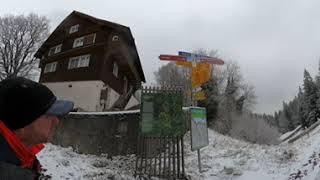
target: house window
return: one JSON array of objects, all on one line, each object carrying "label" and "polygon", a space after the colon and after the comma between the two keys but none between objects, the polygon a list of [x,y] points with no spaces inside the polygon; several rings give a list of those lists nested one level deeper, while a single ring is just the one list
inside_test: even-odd
[{"label": "house window", "polygon": [[83,46],[84,42],[84,37],[79,37],[81,38],[77,38],[74,40],[73,47],[73,48]]},{"label": "house window", "polygon": [[118,77],[118,66],[116,62],[114,62],[113,65],[113,75],[116,77]]},{"label": "house window", "polygon": [[79,24],[77,24],[75,25],[70,27],[69,31],[69,35],[70,34],[77,32],[78,32],[79,28]]},{"label": "house window", "polygon": [[83,67],[88,67],[89,65],[90,59],[90,55],[88,54],[89,55],[84,55],[70,58],[69,62],[68,69],[73,69]]},{"label": "house window", "polygon": [[62,44],[60,44],[51,48],[50,49],[48,55],[50,56],[54,54],[56,54],[60,52],[61,52]]},{"label": "house window", "polygon": [[115,35],[112,37],[112,41],[119,41],[119,36]]},{"label": "house window", "polygon": [[92,34],[91,34],[77,38],[75,39],[73,44],[73,48],[78,47],[85,45],[95,44],[94,43],[96,38],[96,34],[94,33]]},{"label": "house window", "polygon": [[44,71],[44,73],[55,72],[56,70],[57,62],[54,62],[46,64]]}]

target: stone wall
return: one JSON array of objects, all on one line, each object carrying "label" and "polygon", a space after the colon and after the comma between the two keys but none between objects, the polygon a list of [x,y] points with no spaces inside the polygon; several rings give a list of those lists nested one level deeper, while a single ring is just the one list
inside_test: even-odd
[{"label": "stone wall", "polygon": [[74,150],[80,153],[91,154],[107,154],[110,156],[132,154],[136,152],[136,148],[138,136],[140,113],[139,111],[128,111],[124,112],[116,112],[94,113],[71,113],[62,119],[59,124],[53,143],[65,147],[72,146]]}]

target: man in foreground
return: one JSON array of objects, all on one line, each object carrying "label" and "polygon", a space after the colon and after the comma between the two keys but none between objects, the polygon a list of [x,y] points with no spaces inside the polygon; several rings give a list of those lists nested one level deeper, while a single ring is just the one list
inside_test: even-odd
[{"label": "man in foreground", "polygon": [[59,118],[69,113],[73,108],[73,102],[68,101],[58,100],[55,96],[46,86],[24,78],[19,77],[4,80],[0,82],[0,180],[19,179],[30,180],[39,179],[40,177],[41,166],[35,155],[44,147],[42,143],[49,142],[53,137],[55,129],[59,122]]}]

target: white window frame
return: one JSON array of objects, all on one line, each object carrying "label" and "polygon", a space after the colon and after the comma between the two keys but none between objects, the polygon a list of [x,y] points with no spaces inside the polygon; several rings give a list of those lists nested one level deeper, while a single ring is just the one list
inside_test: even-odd
[{"label": "white window frame", "polygon": [[57,63],[58,62],[54,62],[50,63],[46,64],[46,65],[44,69],[44,73],[55,72],[56,71]]},{"label": "white window frame", "polygon": [[90,62],[90,54],[88,54],[84,55],[75,57],[71,57],[69,60],[68,67],[68,69],[74,69],[82,67],[88,67]]},{"label": "white window frame", "polygon": [[77,38],[76,38],[73,43],[73,48],[79,47],[84,45],[84,36],[81,37]]},{"label": "white window frame", "polygon": [[71,34],[79,31],[79,24],[77,24],[72,26],[71,26],[69,30],[69,34]]},{"label": "white window frame", "polygon": [[90,54],[88,54],[86,55],[80,56],[79,59],[78,67],[88,67],[90,62]]},{"label": "white window frame", "polygon": [[120,39],[118,35],[113,35],[112,40],[113,41],[119,41],[119,39]]},{"label": "white window frame", "polygon": [[116,77],[118,77],[118,72],[119,70],[118,65],[115,61],[113,64],[113,75]]},{"label": "white window frame", "polygon": [[55,46],[51,48],[50,49],[48,55],[49,56],[56,54],[60,52],[61,52],[62,44],[60,44]]},{"label": "white window frame", "polygon": [[60,45],[55,46],[55,50],[54,53],[56,54],[60,52],[61,52],[62,46],[62,44],[58,44]]}]

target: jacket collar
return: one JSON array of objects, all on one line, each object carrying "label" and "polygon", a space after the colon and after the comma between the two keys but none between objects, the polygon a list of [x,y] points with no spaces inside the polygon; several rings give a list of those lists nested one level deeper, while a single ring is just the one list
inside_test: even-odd
[{"label": "jacket collar", "polygon": [[10,148],[12,153],[14,153],[15,157],[19,160],[20,160],[20,166],[24,168],[34,169],[34,162],[38,162],[35,155],[37,153],[44,147],[41,143],[41,145],[37,145],[36,148],[27,148],[15,134],[9,129],[6,126],[1,120],[0,123],[0,133],[4,139],[4,140]]},{"label": "jacket collar", "polygon": [[4,162],[12,164],[19,166],[21,165],[21,161],[16,157],[15,153],[14,153],[9,145],[3,136],[0,133],[0,150],[1,148],[0,155],[0,162]]}]

